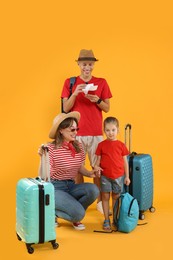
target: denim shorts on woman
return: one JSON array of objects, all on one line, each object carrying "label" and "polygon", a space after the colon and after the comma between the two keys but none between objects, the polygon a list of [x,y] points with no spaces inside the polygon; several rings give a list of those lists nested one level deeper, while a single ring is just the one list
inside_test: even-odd
[{"label": "denim shorts on woman", "polygon": [[114,179],[108,178],[102,175],[101,176],[101,192],[112,192],[118,194],[116,193],[121,193],[123,190],[123,186],[124,176],[120,177],[116,179]]}]

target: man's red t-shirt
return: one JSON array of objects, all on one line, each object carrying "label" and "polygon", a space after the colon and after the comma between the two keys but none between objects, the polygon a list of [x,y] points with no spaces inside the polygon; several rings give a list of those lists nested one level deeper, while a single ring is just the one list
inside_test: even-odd
[{"label": "man's red t-shirt", "polygon": [[[76,98],[75,103],[71,110],[72,111],[76,111],[80,112],[81,116],[79,123],[79,130],[77,135],[80,136],[96,136],[101,135],[103,134],[102,129],[102,110],[98,107],[96,103],[91,102],[90,100],[86,98],[84,93],[79,93],[77,97]],[[97,90],[87,92],[90,94],[96,95],[103,100],[111,98],[112,96],[110,89],[105,79],[101,78],[92,77],[90,81],[86,83],[90,84],[93,83],[93,84],[98,86]],[[63,88],[61,96],[63,98],[68,98],[70,94],[70,80],[68,77],[65,82]],[[72,94],[78,85],[80,84],[84,84],[87,82],[85,82],[78,76],[72,89]]]}]

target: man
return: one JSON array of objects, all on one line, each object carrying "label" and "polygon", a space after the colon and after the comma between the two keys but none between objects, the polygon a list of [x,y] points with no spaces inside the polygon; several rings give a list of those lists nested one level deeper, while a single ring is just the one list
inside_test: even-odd
[{"label": "man", "polygon": [[[92,168],[94,167],[96,161],[96,157],[95,153],[98,143],[102,141],[103,139],[102,124],[103,120],[102,111],[106,113],[110,110],[110,104],[109,100],[112,96],[109,86],[105,79],[92,76],[92,72],[95,64],[98,60],[96,59],[92,50],[81,49],[79,56],[76,61],[79,67],[80,71],[80,75],[76,77],[76,79],[72,89],[72,95],[70,92],[70,78],[66,79],[63,88],[61,96],[63,100],[63,110],[66,114],[70,111],[77,111],[81,114],[81,118],[79,124],[79,130],[77,134],[77,140],[82,143],[86,154],[88,154],[89,161]],[[103,215],[102,203],[100,194],[97,201],[97,208]],[[82,175],[79,174],[75,182],[80,183],[84,181]],[[100,179],[98,178],[94,178],[94,182],[100,190]]]}]

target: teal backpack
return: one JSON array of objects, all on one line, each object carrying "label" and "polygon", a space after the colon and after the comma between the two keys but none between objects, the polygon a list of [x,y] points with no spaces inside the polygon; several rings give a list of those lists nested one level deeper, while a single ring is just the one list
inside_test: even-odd
[{"label": "teal backpack", "polygon": [[114,224],[117,228],[117,231],[128,233],[135,229],[138,224],[139,214],[139,206],[137,200],[133,197],[127,192],[123,193],[122,193],[115,203],[113,211],[113,220]]}]

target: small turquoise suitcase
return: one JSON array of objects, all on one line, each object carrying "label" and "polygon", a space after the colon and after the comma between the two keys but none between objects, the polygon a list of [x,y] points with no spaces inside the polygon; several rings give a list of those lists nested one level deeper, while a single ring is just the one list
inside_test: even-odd
[{"label": "small turquoise suitcase", "polygon": [[24,178],[19,180],[17,184],[16,193],[16,230],[17,238],[22,241],[26,243],[26,248],[27,246],[28,253],[32,254],[34,251],[32,245],[35,244],[47,242],[51,242],[53,248],[57,249],[59,245],[56,242],[55,219],[55,207],[54,190],[54,186],[50,182],[46,182],[42,180],[43,179],[39,178]]},{"label": "small turquoise suitcase", "polygon": [[[141,153],[132,152],[128,157],[129,167],[129,175],[131,182],[129,186],[129,192],[133,197],[137,199],[139,206],[139,219],[144,219],[145,217],[144,212],[149,209],[151,213],[155,211],[155,208],[153,206],[153,166],[152,159],[151,155],[147,154]],[[129,151],[131,151],[131,126],[132,125],[128,124],[125,127],[125,143],[127,143],[126,137],[127,133],[126,132],[129,127]]]}]

